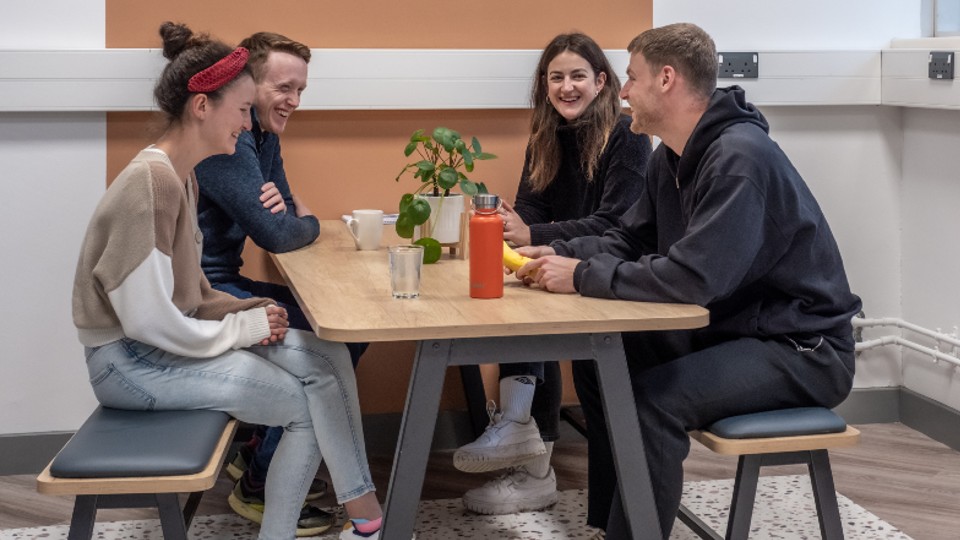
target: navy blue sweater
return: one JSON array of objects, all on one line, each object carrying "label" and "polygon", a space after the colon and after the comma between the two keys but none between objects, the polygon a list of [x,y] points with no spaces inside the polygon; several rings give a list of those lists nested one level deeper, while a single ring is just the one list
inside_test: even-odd
[{"label": "navy blue sweater", "polygon": [[654,151],[647,173],[647,190],[622,219],[620,227],[610,230],[602,237],[587,237],[552,244],[559,254],[584,259],[575,270],[574,283],[581,295],[643,301],[693,303],[709,308],[712,320],[703,337],[726,339],[742,336],[765,338],[782,335],[818,334],[832,337],[834,345],[849,351],[853,348],[851,317],[860,310],[861,302],[850,290],[837,244],[815,198],[779,146],[768,137],[768,125],[761,113],[745,100],[743,91],[736,86],[716,91],[680,157],[663,144]]},{"label": "navy blue sweater", "polygon": [[[214,284],[233,281],[240,276],[240,269],[243,263],[241,255],[248,235],[260,248],[272,253],[281,253],[300,248],[313,242],[320,233],[319,221],[313,216],[297,217],[294,204],[283,166],[278,135],[262,131],[254,113],[252,130],[241,134],[234,154],[213,156],[202,161],[195,169],[200,195],[198,202],[198,222],[204,237],[201,266],[209,281]],[[273,180],[284,200],[288,210],[284,213],[273,214],[260,203],[262,184]]]},{"label": "navy blue sweater", "polygon": [[529,179],[529,147],[514,205],[516,211],[530,228],[532,245],[544,245],[556,240],[565,240],[588,235],[598,235],[617,224],[620,218],[639,197],[643,187],[644,174],[651,151],[651,145],[648,136],[633,134],[629,128],[631,121],[630,116],[622,115],[613,127],[595,172],[593,181],[589,182],[581,166],[577,126],[560,125],[557,132],[561,149],[561,162],[556,177],[542,192],[533,192]]}]

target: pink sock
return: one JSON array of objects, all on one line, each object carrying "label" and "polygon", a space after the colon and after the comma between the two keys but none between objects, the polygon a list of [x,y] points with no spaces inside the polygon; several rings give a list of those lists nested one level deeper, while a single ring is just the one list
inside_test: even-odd
[{"label": "pink sock", "polygon": [[360,532],[366,534],[372,533],[380,529],[382,521],[382,518],[378,518],[373,520],[356,519],[352,520],[356,529]]}]

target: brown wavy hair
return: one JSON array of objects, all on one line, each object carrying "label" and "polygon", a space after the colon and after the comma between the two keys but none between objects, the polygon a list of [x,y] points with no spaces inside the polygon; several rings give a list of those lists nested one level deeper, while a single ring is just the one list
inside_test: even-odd
[{"label": "brown wavy hair", "polygon": [[711,37],[699,27],[690,23],[676,23],[645,31],[632,40],[628,46],[628,51],[632,54],[641,53],[654,74],[668,64],[686,78],[703,99],[709,99],[716,87],[718,67],[715,44]]},{"label": "brown wavy hair", "polygon": [[581,168],[585,171],[588,181],[592,181],[599,161],[610,135],[622,111],[619,95],[621,87],[619,80],[601,48],[593,39],[581,32],[557,35],[543,50],[535,72],[531,96],[533,112],[529,142],[529,180],[534,192],[542,192],[556,177],[561,161],[561,150],[557,130],[566,121],[548,100],[547,70],[550,62],[559,54],[569,51],[585,59],[597,78],[602,73],[606,73],[606,81],[598,96],[594,99],[580,117],[570,124],[578,130]]},{"label": "brown wavy hair", "polygon": [[248,64],[251,68],[254,79],[258,83],[262,81],[265,74],[265,64],[270,51],[283,52],[299,57],[309,64],[311,57],[311,52],[308,46],[280,34],[269,32],[258,32],[243,40],[239,45],[248,49],[250,53]]}]

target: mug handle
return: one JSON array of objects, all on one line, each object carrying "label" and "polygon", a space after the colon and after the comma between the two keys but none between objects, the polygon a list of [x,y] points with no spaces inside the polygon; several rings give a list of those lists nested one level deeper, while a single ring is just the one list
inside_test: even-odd
[{"label": "mug handle", "polygon": [[358,248],[359,248],[360,238],[359,240],[357,229],[359,225],[359,221],[355,218],[352,217],[346,222],[348,230],[353,238]]}]

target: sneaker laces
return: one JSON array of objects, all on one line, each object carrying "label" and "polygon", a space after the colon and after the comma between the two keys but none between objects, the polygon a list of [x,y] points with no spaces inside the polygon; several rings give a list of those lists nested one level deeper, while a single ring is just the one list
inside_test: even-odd
[{"label": "sneaker laces", "polygon": [[497,423],[501,419],[502,415],[502,411],[498,412],[497,406],[495,401],[491,399],[487,401],[486,406],[486,411],[488,415],[489,421],[487,428],[491,427]]},{"label": "sneaker laces", "polygon": [[529,475],[529,473],[523,465],[519,465],[517,466],[509,467],[493,481],[499,486],[510,487],[517,485],[521,482],[514,476],[518,473]]}]

